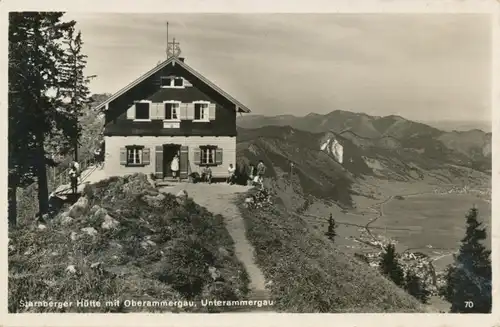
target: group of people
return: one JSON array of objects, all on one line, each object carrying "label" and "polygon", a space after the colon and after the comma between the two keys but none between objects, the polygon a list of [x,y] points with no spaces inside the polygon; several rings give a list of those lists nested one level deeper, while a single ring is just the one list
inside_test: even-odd
[{"label": "group of people", "polygon": [[259,160],[259,161],[256,167],[251,162],[249,165],[250,169],[249,178],[249,185],[260,185],[262,189],[263,187],[264,176],[266,171],[266,167],[262,160]]},{"label": "group of people", "polygon": [[[249,163],[249,169],[247,185],[263,185],[263,180],[266,169],[266,167],[261,159],[256,167],[253,163]],[[228,177],[226,182],[232,185],[236,183],[238,178],[236,168],[231,162],[228,167]],[[212,171],[209,165],[205,165],[201,172],[201,182],[212,183]]]}]

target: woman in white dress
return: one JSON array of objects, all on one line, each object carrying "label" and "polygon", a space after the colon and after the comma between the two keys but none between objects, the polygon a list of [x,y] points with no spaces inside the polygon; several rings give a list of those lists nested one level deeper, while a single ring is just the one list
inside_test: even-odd
[{"label": "woman in white dress", "polygon": [[173,159],[170,167],[172,172],[172,176],[175,178],[178,178],[180,181],[179,168],[179,158],[178,154],[176,154]]}]

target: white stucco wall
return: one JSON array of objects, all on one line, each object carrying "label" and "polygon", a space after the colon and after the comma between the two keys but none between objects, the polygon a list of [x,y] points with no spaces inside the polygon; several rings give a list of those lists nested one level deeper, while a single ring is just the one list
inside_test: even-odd
[{"label": "white stucco wall", "polygon": [[[229,163],[236,164],[236,137],[186,136],[161,136],[157,137],[151,136],[105,136],[105,155],[104,171],[108,177],[115,176],[121,176],[138,172],[148,174],[155,173],[155,159],[156,161],[155,147],[160,145],[173,143],[188,147],[189,172],[200,172],[200,167],[194,164],[194,153],[193,149],[205,145],[215,145],[223,149],[223,160],[222,165],[212,167],[212,172],[214,177],[227,177],[228,173],[227,171]],[[140,145],[150,149],[150,164],[142,167],[128,167],[120,164],[120,149],[129,145]]]}]

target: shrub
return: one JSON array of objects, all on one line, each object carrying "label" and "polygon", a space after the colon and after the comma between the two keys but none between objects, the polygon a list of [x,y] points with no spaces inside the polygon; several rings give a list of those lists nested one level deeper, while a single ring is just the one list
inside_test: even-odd
[{"label": "shrub", "polygon": [[385,247],[385,251],[381,253],[380,261],[379,266],[381,273],[393,281],[396,285],[400,286],[404,286],[404,273],[397,259],[397,255],[395,251],[395,247],[394,244],[389,244]]},{"label": "shrub", "polygon": [[332,214],[330,214],[328,222],[328,229],[326,235],[332,242],[334,242],[336,235],[336,228],[337,226],[334,219],[333,218]]},{"label": "shrub", "polygon": [[423,303],[427,303],[429,299],[430,293],[424,286],[421,279],[414,273],[410,271],[407,275],[405,279],[405,289],[408,293],[416,298],[421,302]]}]

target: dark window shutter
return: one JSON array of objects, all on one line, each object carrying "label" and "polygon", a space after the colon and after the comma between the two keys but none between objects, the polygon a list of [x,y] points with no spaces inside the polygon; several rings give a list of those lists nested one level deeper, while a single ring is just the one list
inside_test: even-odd
[{"label": "dark window shutter", "polygon": [[199,165],[200,165],[201,161],[201,149],[199,148],[195,148],[193,154],[194,152],[194,164]]},{"label": "dark window shutter", "polygon": [[164,105],[165,115],[165,119],[169,120],[172,119],[172,104],[170,103],[165,103]]},{"label": "dark window shutter", "polygon": [[155,176],[158,178],[163,178],[163,146],[160,145],[155,147]]},{"label": "dark window shutter", "polygon": [[149,165],[150,163],[150,149],[148,148],[144,148],[142,154],[142,163],[145,165]]},{"label": "dark window shutter", "polygon": [[217,165],[222,165],[223,163],[223,150],[222,148],[218,148],[216,149],[215,160]]},{"label": "dark window shutter", "polygon": [[120,148],[120,165],[126,165],[127,163],[127,149],[125,148]]},{"label": "dark window shutter", "polygon": [[180,177],[183,178],[187,178],[188,176],[188,170],[189,166],[188,157],[188,147],[186,146],[181,146],[180,151],[179,163],[180,165]]}]

